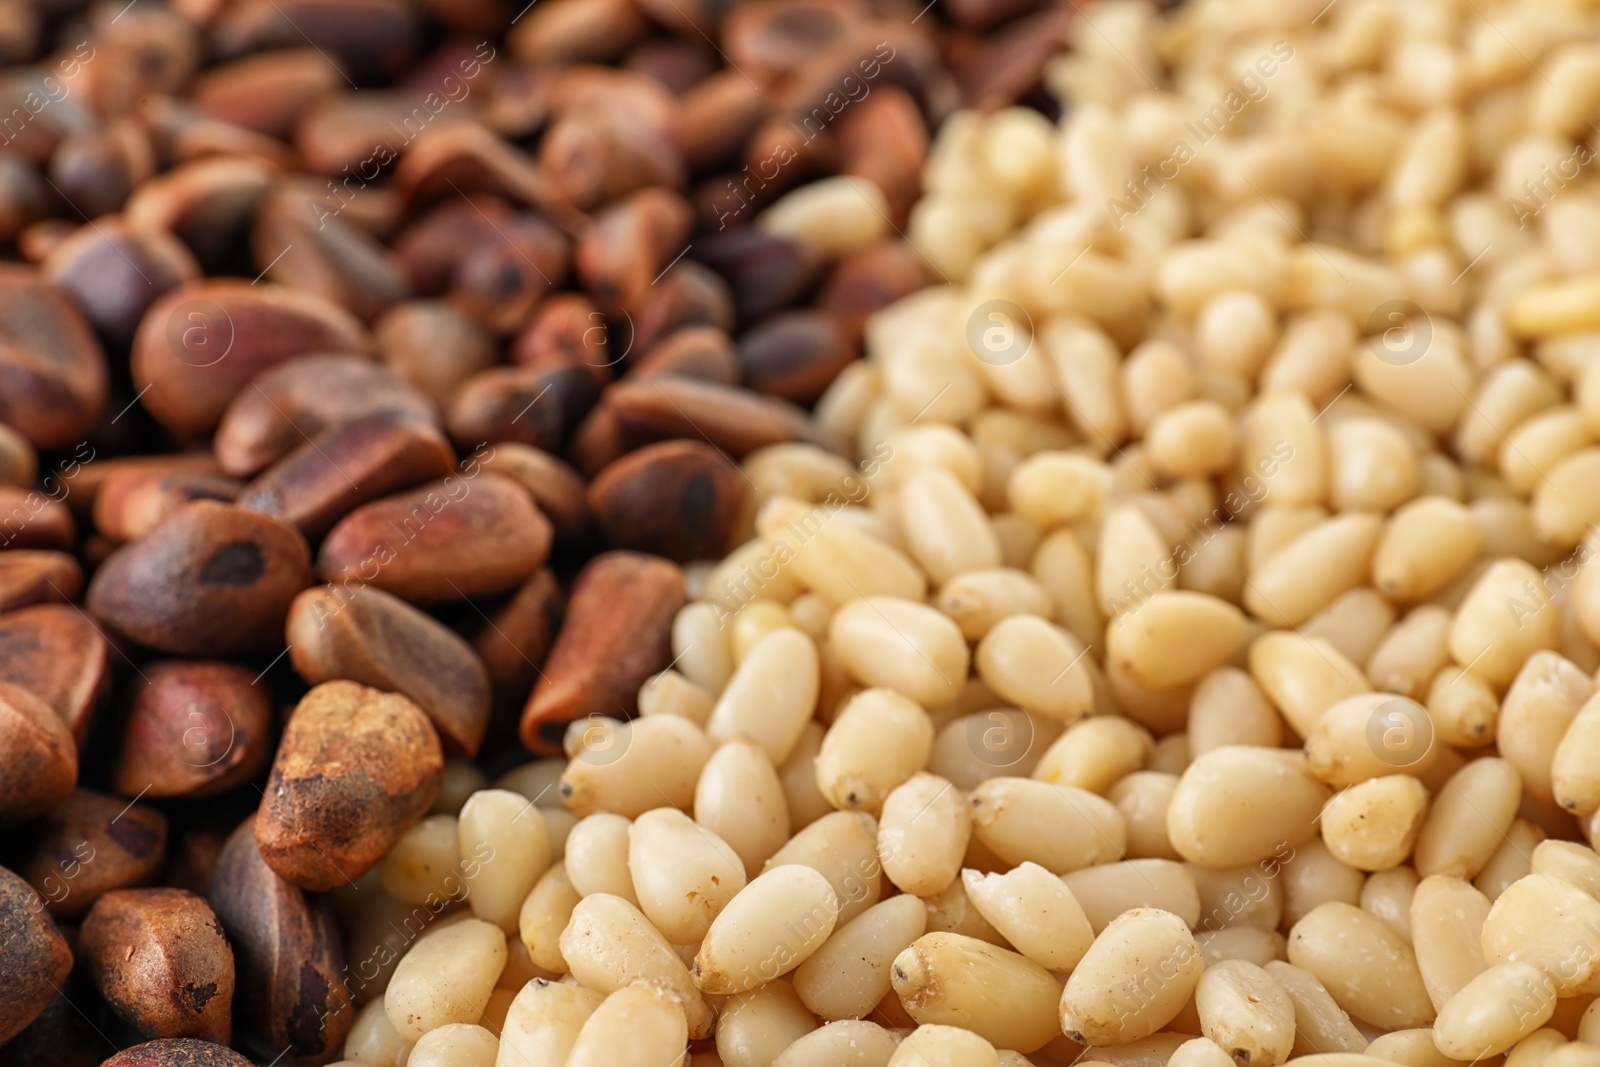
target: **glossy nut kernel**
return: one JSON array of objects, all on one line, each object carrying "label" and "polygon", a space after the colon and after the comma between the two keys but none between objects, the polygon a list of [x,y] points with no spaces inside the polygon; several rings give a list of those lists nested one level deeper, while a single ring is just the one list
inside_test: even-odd
[{"label": "glossy nut kernel", "polygon": [[1198,945],[1180,918],[1156,909],[1133,909],[1116,918],[1092,944],[1066,982],[1059,1004],[1060,1025],[1069,1038],[1082,1044],[1103,1045],[1123,1044],[1150,1036],[1168,1025],[1187,1004],[1205,967]]},{"label": "glossy nut kernel", "polygon": [[1550,770],[1552,796],[1560,806],[1579,815],[1586,815],[1600,808],[1600,780],[1597,776],[1600,756],[1600,704],[1591,697],[1571,720],[1553,754]]},{"label": "glossy nut kernel", "polygon": [[902,598],[877,596],[846,602],[834,615],[829,625],[829,642],[851,676],[866,685],[893,688],[925,707],[937,706],[955,698],[966,678],[970,657],[958,626],[933,608]]},{"label": "glossy nut kernel", "polygon": [[993,1043],[998,1042],[1030,1053],[1057,1036],[1061,985],[1045,968],[1018,954],[971,937],[942,931],[925,934],[895,957],[891,970],[892,986],[908,1013],[921,1024],[961,1025]]},{"label": "glossy nut kernel", "polygon": [[560,779],[559,794],[567,808],[579,816],[598,811],[616,812],[631,817],[662,805],[686,808],[692,804],[696,782],[715,745],[694,723],[676,716],[653,716],[624,723],[597,717],[572,723],[570,760]]},{"label": "glossy nut kernel", "polygon": [[1333,999],[1319,980],[1308,971],[1281,960],[1273,960],[1261,966],[1289,995],[1295,1010],[1295,1042],[1293,1053],[1296,1058],[1323,1052],[1330,1054],[1359,1052],[1367,1047],[1368,1041],[1343,1009]]},{"label": "glossy nut kernel", "polygon": [[1246,641],[1246,622],[1242,611],[1222,600],[1201,593],[1165,591],[1156,593],[1126,613],[1120,615],[1107,627],[1106,655],[1142,684],[1158,689],[1192,683],[1229,661]]},{"label": "glossy nut kernel", "polygon": [[1428,801],[1427,788],[1415,778],[1403,775],[1391,775],[1370,779],[1351,786],[1337,794],[1326,805],[1320,816],[1322,838],[1337,859],[1360,870],[1378,871],[1396,868],[1410,856],[1424,817]]},{"label": "glossy nut kernel", "polygon": [[1120,813],[1109,801],[1080,789],[1024,779],[1001,777],[982,782],[970,795],[974,835],[1006,863],[1015,864],[1031,861],[1057,874],[1120,859],[1126,846],[1126,830]]},{"label": "glossy nut kernel", "polygon": [[508,1011],[501,1035],[501,1056],[514,1063],[524,1056],[529,1063],[564,1062],[586,1021],[604,1000],[604,995],[582,986],[535,978],[518,991]]},{"label": "glossy nut kernel", "polygon": [[1195,988],[1195,1004],[1203,1032],[1225,1051],[1234,1062],[1252,1067],[1282,1063],[1291,1057],[1295,1033],[1295,1009],[1289,995],[1276,980],[1259,966],[1240,960],[1227,960],[1209,967],[1201,976]]},{"label": "glossy nut kernel", "polygon": [[1022,954],[1052,971],[1068,972],[1075,968],[1094,940],[1095,932],[1081,905],[1060,878],[1035,863],[1025,862],[1007,872],[986,874],[970,869],[962,871],[962,882],[969,900],[979,913]]},{"label": "glossy nut kernel", "polygon": [[763,504],[756,517],[756,529],[765,545],[765,558],[758,562],[757,575],[780,568],[804,586],[839,604],[858,598],[893,597],[919,602],[926,593],[927,578],[914,562],[895,546],[870,534],[847,520],[860,512],[839,506],[839,497],[815,506],[789,497],[777,497]]},{"label": "glossy nut kernel", "polygon": [[1001,1067],[998,1054],[993,1045],[971,1031],[961,1027],[931,1024],[918,1027],[900,1043],[889,1060],[888,1067]]},{"label": "glossy nut kernel", "polygon": [[278,646],[293,595],[310,584],[310,561],[305,541],[295,529],[277,520],[224,504],[200,500],[182,508],[144,536],[116,551],[97,571],[86,595],[90,610],[117,631],[144,645],[182,655],[237,655],[261,653]]},{"label": "glossy nut kernel", "polygon": [[570,921],[561,934],[561,949],[575,979],[586,987],[609,994],[638,981],[656,983],[681,1005],[687,1016],[690,1033],[697,1039],[710,1035],[715,1019],[683,959],[637,908],[621,898],[604,893],[585,897],[574,909]]},{"label": "glossy nut kernel", "polygon": [[1387,524],[1375,550],[1372,563],[1372,584],[1387,596],[1405,600],[1421,599],[1441,589],[1462,572],[1478,554],[1482,539],[1480,531],[1467,509],[1458,502],[1443,497],[1429,496],[1413,501],[1398,509]]},{"label": "glossy nut kernel", "polygon": [[1023,571],[1004,567],[969,570],[953,578],[941,587],[934,600],[935,607],[957,622],[968,641],[978,641],[1001,620],[1013,614],[1032,614],[1047,618],[1054,613],[1054,604],[1050,595],[1040,583]]},{"label": "glossy nut kernel", "polygon": [[924,897],[937,895],[949,886],[959,871],[972,834],[972,818],[966,799],[951,781],[933,774],[917,773],[889,794],[880,811],[877,848],[884,875],[902,891]]},{"label": "glossy nut kernel", "polygon": [[1548,1022],[1556,1008],[1556,985],[1539,965],[1529,962],[1513,962],[1496,965],[1478,974],[1441,1007],[1433,1028],[1434,1041],[1439,1051],[1456,1060],[1503,1053]]},{"label": "glossy nut kernel", "polygon": [[1310,735],[1323,714],[1338,701],[1357,694],[1369,692],[1371,687],[1361,669],[1325,640],[1296,633],[1274,632],[1260,637],[1252,644],[1249,655],[1251,674],[1296,732],[1302,736]]},{"label": "glossy nut kernel", "polygon": [[1277,550],[1250,577],[1244,592],[1245,606],[1259,618],[1273,626],[1293,626],[1304,622],[1340,594],[1367,581],[1373,553],[1383,529],[1382,520],[1370,514],[1348,513],[1316,525]]},{"label": "glossy nut kernel", "polygon": [[899,1043],[899,1034],[874,1022],[863,1019],[849,1019],[827,1023],[792,1043],[772,1061],[774,1067],[887,1067]]},{"label": "glossy nut kernel", "polygon": [[943,583],[963,573],[999,566],[1001,559],[1000,545],[989,518],[981,505],[953,473],[933,468],[914,473],[901,484],[897,501],[901,531],[909,552],[934,583]]},{"label": "glossy nut kernel", "polygon": [[1312,776],[1304,758],[1297,753],[1249,746],[1224,746],[1197,757],[1182,774],[1168,811],[1168,831],[1172,844],[1184,858],[1209,866],[1225,867],[1252,864],[1272,856],[1281,844],[1297,845],[1316,835],[1316,816],[1332,794],[1330,789]]},{"label": "glossy nut kernel", "polygon": [[1593,680],[1572,662],[1555,652],[1543,651],[1528,657],[1502,700],[1495,736],[1501,755],[1518,770],[1523,791],[1541,800],[1554,800],[1552,776],[1556,753],[1578,715],[1594,692]]},{"label": "glossy nut kernel", "polygon": [[748,991],[793,969],[822,947],[834,929],[841,904],[828,880],[814,869],[793,863],[771,867],[736,896],[714,921],[695,958],[692,974],[696,984],[705,993],[732,993]]},{"label": "glossy nut kernel", "polygon": [[1354,1018],[1385,1029],[1431,1025],[1435,1011],[1423,984],[1411,945],[1380,920],[1349,903],[1328,902],[1314,909],[1291,928],[1288,944],[1289,962],[1310,972],[1325,986],[1334,1000]]},{"label": "glossy nut kernel", "polygon": [[1414,864],[1420,876],[1440,874],[1466,878],[1475,877],[1488,862],[1514,820],[1522,795],[1521,779],[1514,767],[1504,759],[1490,757],[1471,761],[1450,777],[1433,797],[1432,806],[1420,832],[1414,851]]},{"label": "glossy nut kernel", "polygon": [[507,933],[516,932],[521,905],[550,864],[551,854],[549,831],[538,809],[522,795],[499,789],[483,789],[472,794],[461,807],[457,827],[459,852],[468,890],[468,902],[475,917],[494,923]]},{"label": "glossy nut kernel", "polygon": [[421,711],[405,697],[379,692],[346,680],[321,684],[305,696],[290,717],[255,824],[262,857],[279,874],[302,887],[327,890],[356,877],[374,865],[432,805],[440,787],[443,759],[436,734]]},{"label": "glossy nut kernel", "polygon": [[619,1063],[673,1063],[676,1057],[682,1057],[684,1048],[693,1031],[686,1023],[683,1007],[670,992],[653,983],[637,983],[612,993],[584,1023],[565,1062],[568,1067],[604,1067]]},{"label": "glossy nut kernel", "polygon": [[1030,457],[1017,466],[1009,479],[1007,493],[1011,510],[1029,519],[1043,530],[1090,519],[1098,515],[1104,505],[1110,489],[1110,471],[1103,463],[1088,456],[1073,453],[1046,451]]},{"label": "glossy nut kernel", "polygon": [[1519,559],[1503,559],[1492,564],[1479,578],[1457,610],[1449,632],[1449,649],[1458,664],[1472,664],[1472,669],[1494,683],[1508,684],[1527,660],[1537,651],[1558,648],[1560,624],[1559,611],[1542,599],[1529,602],[1528,589],[1540,589],[1543,578],[1531,564]]},{"label": "glossy nut kernel", "polygon": [[1432,723],[1425,708],[1414,701],[1384,693],[1367,693],[1343,699],[1326,710],[1308,736],[1304,747],[1307,770],[1318,779],[1338,788],[1390,774],[1425,775],[1439,756],[1440,746],[1434,745]]},{"label": "glossy nut kernel", "polygon": [[1588,994],[1600,986],[1600,932],[1600,902],[1570,883],[1543,875],[1531,874],[1512,883],[1495,900],[1483,924],[1482,942],[1485,961],[1491,966],[1511,962],[1531,962],[1542,967],[1555,983],[1559,996]]},{"label": "glossy nut kernel", "polygon": [[926,906],[915,896],[904,894],[874,905],[847,923],[838,926],[828,940],[792,973],[793,988],[806,1008],[822,1020],[862,1019],[891,991],[891,967],[897,956],[925,933],[928,919]]},{"label": "glossy nut kernel", "polygon": [[726,843],[676,809],[660,808],[641,814],[628,829],[628,867],[641,910],[672,944],[696,944],[704,938],[717,914],[746,886],[743,862]]},{"label": "glossy nut kernel", "polygon": [[849,699],[825,735],[816,763],[819,788],[835,807],[845,810],[877,811],[892,791],[925,766],[933,743],[933,725],[921,706],[890,689],[868,689]]},{"label": "glossy nut kernel", "polygon": [[471,918],[437,927],[421,936],[401,958],[384,996],[384,1009],[398,1035],[414,1042],[433,1029],[452,1023],[475,1022],[482,1014],[505,959],[504,935],[495,925]]},{"label": "glossy nut kernel", "polygon": [[1003,619],[984,636],[973,657],[978,675],[996,694],[1031,713],[1066,723],[1078,721],[1089,713],[1093,699],[1091,675],[1083,660],[1090,653],[1071,632],[1036,616],[1018,615]]},{"label": "glossy nut kernel", "polygon": [[719,746],[707,761],[697,781],[692,811],[695,821],[725,842],[740,858],[748,877],[760,872],[763,863],[787,841],[790,832],[787,800],[776,768],[761,746],[747,738],[736,738]]},{"label": "glossy nut kernel", "polygon": [[79,935],[79,951],[92,982],[117,1014],[150,1037],[193,1037],[226,1043],[232,1035],[232,995],[235,981],[234,956],[215,914],[205,901],[191,893],[175,889],[116,890],[100,898],[86,916]]},{"label": "glossy nut kernel", "polygon": [[1088,867],[1061,875],[1062,883],[1072,894],[1097,934],[1128,907],[1155,908],[1175,914],[1193,928],[1200,924],[1201,904],[1195,879],[1186,865],[1171,860],[1157,859],[1136,859]]},{"label": "glossy nut kernel", "polygon": [[777,629],[758,640],[745,656],[719,696],[705,727],[714,741],[725,742],[741,736],[757,741],[775,766],[787,759],[816,709],[820,681],[818,652],[814,641],[796,629]]}]

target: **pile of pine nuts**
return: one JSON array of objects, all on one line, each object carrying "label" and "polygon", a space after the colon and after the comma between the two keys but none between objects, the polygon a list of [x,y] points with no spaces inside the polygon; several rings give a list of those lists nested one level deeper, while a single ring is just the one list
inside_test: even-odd
[{"label": "pile of pine nuts", "polygon": [[[1015,1067],[1022,1064],[1219,1067],[1600,1063],[1600,858],[1589,845],[1600,806],[1600,569],[1587,566],[1600,513],[1600,191],[1584,172],[1600,108],[1600,22],[1582,5],[1401,0],[1201,0],[1165,17],[1134,1],[1092,5],[1048,80],[1071,104],[1058,125],[1025,108],[954,115],[934,144],[908,235],[947,283],[915,293],[870,320],[864,360],[837,378],[814,417],[859,463],[807,444],[778,445],[748,457],[748,541],[723,560],[689,565],[690,601],[673,624],[674,664],[639,691],[639,718],[574,722],[563,759],[531,763],[494,783],[451,763],[440,802],[377,867],[378,893],[346,894],[356,1020],[345,1058],[394,1067],[670,1067]],[[836,225],[794,210],[795,228]]]}]

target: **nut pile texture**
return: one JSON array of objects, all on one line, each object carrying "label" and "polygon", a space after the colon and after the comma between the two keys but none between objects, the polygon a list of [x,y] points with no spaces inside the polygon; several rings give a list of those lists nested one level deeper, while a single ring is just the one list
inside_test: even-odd
[{"label": "nut pile texture", "polygon": [[23,121],[0,165],[1,216],[27,264],[0,268],[0,526],[0,974],[0,1063],[395,1067],[1278,1067],[1600,1065],[1600,533],[1600,194],[1588,175],[1600,129],[1600,21],[1579,3],[1203,0],[1166,15],[1138,0],[1066,8],[956,0],[929,9],[817,0],[703,6],[670,0],[545,0],[519,13],[489,0],[411,8],[401,0],[183,0],[171,8],[7,9],[0,46],[39,64],[14,75]]},{"label": "nut pile texture", "polygon": [[[362,998],[355,990],[380,928],[408,947],[425,919],[364,909],[381,863],[424,879],[434,858],[411,834],[459,812],[467,795],[536,752],[557,753],[569,719],[631,713],[639,685],[671,660],[664,635],[686,594],[678,562],[719,556],[745,538],[755,502],[737,463],[760,448],[801,441],[843,450],[807,413],[859,349],[868,315],[938,277],[904,236],[933,130],[958,108],[1041,103],[1044,64],[1067,45],[1070,8],[1037,0],[966,0],[934,12],[908,0],[540,0],[18,0],[0,6],[0,743],[0,1066],[323,1064],[343,1057]],[[487,859],[513,879],[479,884],[474,899],[510,926],[560,827],[492,802],[480,806]],[[594,556],[606,562],[578,587],[644,612],[641,632],[585,655],[581,620],[562,630],[575,575]],[[434,1039],[434,1064],[493,1062],[480,1034]],[[557,631],[568,633],[562,671],[527,708]]]}]

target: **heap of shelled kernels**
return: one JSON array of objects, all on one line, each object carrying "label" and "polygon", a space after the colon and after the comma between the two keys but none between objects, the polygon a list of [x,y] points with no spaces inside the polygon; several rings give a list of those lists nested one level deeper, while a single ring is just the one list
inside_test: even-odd
[{"label": "heap of shelled kernels", "polygon": [[497,1063],[674,1063],[808,1067],[973,1067],[1071,1062],[1141,1067],[1592,1065],[1600,1058],[1600,858],[1588,843],[1600,805],[1600,569],[1587,565],[1600,512],[1600,192],[1588,174],[1600,111],[1600,20],[1581,4],[1196,2],[1167,19],[1136,2],[1095,5],[1047,80],[1073,102],[1059,126],[1026,109],[953,115],[935,141],[908,234],[945,279],[869,320],[865,362],[846,368],[816,408],[817,432],[854,443],[856,465],[804,442],[754,451],[741,466],[757,497],[748,541],[719,562],[686,567],[687,602],[673,614],[594,564],[549,663],[535,696],[587,684],[584,667],[648,638],[671,645],[672,664],[642,685],[631,723],[595,717],[568,727],[565,759],[534,763],[412,829],[378,865],[380,895],[360,891],[351,960],[398,947],[381,919],[466,895],[366,988],[346,1056],[375,1064],[462,1048],[500,1027]]}]

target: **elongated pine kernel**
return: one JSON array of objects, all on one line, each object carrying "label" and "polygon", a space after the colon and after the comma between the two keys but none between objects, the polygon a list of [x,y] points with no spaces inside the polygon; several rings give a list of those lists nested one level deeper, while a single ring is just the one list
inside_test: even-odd
[{"label": "elongated pine kernel", "polygon": [[910,1015],[920,1023],[958,1024],[985,1038],[1029,1053],[1042,1046],[1058,1034],[1057,1009],[1061,994],[1061,984],[1041,966],[1020,955],[977,939],[953,933],[937,932],[925,934],[895,958],[890,972],[893,988]]},{"label": "elongated pine kernel", "polygon": [[827,879],[813,869],[796,864],[774,866],[751,882],[714,920],[695,957],[692,973],[695,982],[705,993],[734,993],[747,991],[791,971],[822,946],[834,930],[839,912],[839,901]]},{"label": "elongated pine kernel", "polygon": [[1076,1042],[1099,1045],[1121,1044],[1150,1036],[1174,1019],[1188,1001],[1205,967],[1198,945],[1181,918],[1155,909],[1133,909],[1116,918],[1096,939],[1067,980],[1060,1002],[1060,1023],[1065,1034]]}]

